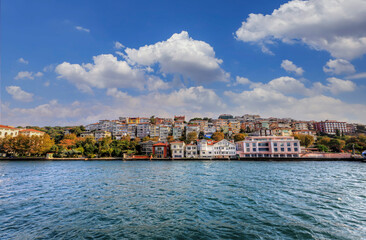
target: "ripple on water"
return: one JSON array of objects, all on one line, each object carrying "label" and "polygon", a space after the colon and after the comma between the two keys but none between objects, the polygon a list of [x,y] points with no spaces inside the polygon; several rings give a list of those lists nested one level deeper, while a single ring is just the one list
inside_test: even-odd
[{"label": "ripple on water", "polygon": [[193,162],[186,161],[166,162],[77,162],[0,162],[0,239],[366,239],[366,165],[361,163],[333,162]]}]

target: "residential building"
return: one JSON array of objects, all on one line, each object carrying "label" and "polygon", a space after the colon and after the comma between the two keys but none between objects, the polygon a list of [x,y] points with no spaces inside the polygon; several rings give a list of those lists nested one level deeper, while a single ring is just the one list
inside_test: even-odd
[{"label": "residential building", "polygon": [[150,125],[150,137],[152,138],[159,137],[160,135],[160,126],[158,125]]},{"label": "residential building", "polygon": [[150,135],[150,124],[148,123],[139,123],[138,125],[137,123],[136,130],[136,136],[141,139],[145,137]]},{"label": "residential building", "polygon": [[98,140],[102,138],[109,137],[111,137],[111,133],[107,131],[99,130],[98,130],[94,132],[94,136],[96,140]]},{"label": "residential building", "polygon": [[241,157],[299,157],[300,153],[301,153],[300,142],[299,140],[294,139],[294,137],[270,136],[258,136],[256,137],[247,137],[244,141],[236,142],[236,148],[237,154]]},{"label": "residential building", "polygon": [[172,135],[174,139],[179,139],[181,138],[183,133],[183,129],[180,127],[175,126],[175,127],[172,128]]},{"label": "residential building", "polygon": [[177,141],[175,142],[171,142],[170,145],[171,154],[172,158],[182,158],[186,155],[184,153],[185,147],[185,143],[182,141]]},{"label": "residential building", "polygon": [[296,130],[309,130],[308,125],[308,123],[306,122],[295,122],[291,124],[293,129]]},{"label": "residential building", "polygon": [[153,144],[153,156],[156,158],[166,158],[168,157],[169,145],[168,143],[155,143],[157,144]]},{"label": "residential building", "polygon": [[290,128],[275,128],[277,129],[272,129],[272,134],[276,136],[290,136],[294,135],[292,133],[292,129]]},{"label": "residential building", "polygon": [[89,137],[94,137],[94,133],[92,132],[82,132],[80,135],[80,137],[84,138]]},{"label": "residential building", "polygon": [[323,133],[335,135],[337,133],[337,129],[341,134],[344,133],[348,133],[349,129],[347,127],[347,123],[345,122],[340,122],[333,120],[325,120],[327,121],[323,121],[314,123],[314,127],[317,132],[321,132]]},{"label": "residential building", "polygon": [[190,121],[190,124],[194,125],[198,125],[199,126],[199,130],[200,132],[205,130],[203,129],[208,126],[208,121],[206,120],[192,120],[194,121]]},{"label": "residential building", "polygon": [[195,144],[187,144],[185,150],[185,157],[188,158],[197,158],[197,145]]},{"label": "residential building", "polygon": [[168,136],[170,135],[170,127],[165,125],[161,125],[163,126],[160,126],[159,133],[159,140],[164,141],[166,141]]},{"label": "residential building", "polygon": [[222,128],[229,125],[228,124],[228,123],[226,119],[216,119],[212,121],[214,122],[213,123],[216,128],[216,131],[221,131]]},{"label": "residential building", "polygon": [[209,140],[204,139],[197,141],[197,146],[198,156],[202,158],[213,158],[214,156],[214,143],[216,143],[212,140]]},{"label": "residential building", "polygon": [[199,157],[206,158],[222,158],[235,157],[236,155],[236,147],[234,143],[225,139],[221,140],[222,141],[217,142],[210,140],[202,139],[204,140],[199,140],[197,145],[198,149],[198,153]]},{"label": "residential building", "polygon": [[137,125],[133,124],[128,124],[127,127],[127,133],[130,137],[131,139],[135,139],[136,137],[136,133]]},{"label": "residential building", "polygon": [[204,136],[208,138],[211,138],[214,132],[215,133],[216,131],[216,127],[212,124],[214,123],[208,123],[208,126],[204,128]]},{"label": "residential building", "polygon": [[187,125],[186,130],[186,137],[187,137],[189,133],[194,132],[196,132],[198,137],[199,133],[200,133],[200,126],[198,125]]},{"label": "residential building", "polygon": [[10,136],[14,137],[18,135],[20,129],[16,128],[10,126],[0,125],[0,138],[5,138],[6,136]]},{"label": "residential building", "polygon": [[149,140],[150,141],[142,142],[140,144],[141,148],[141,152],[144,156],[145,155],[149,156],[153,154],[153,145],[157,143],[157,142]]}]

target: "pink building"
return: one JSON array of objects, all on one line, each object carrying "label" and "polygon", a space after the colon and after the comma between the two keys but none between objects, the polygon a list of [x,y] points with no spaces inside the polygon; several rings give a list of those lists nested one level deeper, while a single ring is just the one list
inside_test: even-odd
[{"label": "pink building", "polygon": [[349,129],[347,127],[347,123],[345,122],[340,122],[333,120],[325,120],[327,121],[323,121],[314,123],[314,127],[316,131],[321,132],[328,134],[332,134],[335,135],[337,131],[338,130],[341,134],[344,133],[348,133]]},{"label": "pink building", "polygon": [[236,146],[237,154],[241,157],[299,157],[301,152],[300,145],[300,141],[293,138],[295,137],[273,136],[255,136],[251,137],[247,137],[244,141],[236,142]]}]

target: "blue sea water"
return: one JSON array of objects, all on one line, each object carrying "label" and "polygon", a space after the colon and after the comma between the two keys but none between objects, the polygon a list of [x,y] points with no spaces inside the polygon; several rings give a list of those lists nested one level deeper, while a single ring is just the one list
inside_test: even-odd
[{"label": "blue sea water", "polygon": [[133,162],[111,161],[9,161],[0,163],[0,239],[248,239],[366,239],[366,164],[355,162],[257,162],[213,161]]}]

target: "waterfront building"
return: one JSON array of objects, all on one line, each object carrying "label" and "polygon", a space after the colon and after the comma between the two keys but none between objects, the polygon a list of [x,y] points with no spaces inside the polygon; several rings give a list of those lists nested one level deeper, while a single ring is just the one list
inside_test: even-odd
[{"label": "waterfront building", "polygon": [[185,147],[185,143],[182,141],[177,141],[175,142],[171,142],[170,145],[171,154],[172,158],[183,158],[185,156],[184,153]]},{"label": "waterfront building", "polygon": [[236,156],[236,147],[234,143],[225,139],[222,140],[218,142],[212,140],[208,140],[204,139],[203,140],[199,140],[197,145],[198,147],[198,153],[199,157],[206,158],[223,158],[232,157]]},{"label": "waterfront building", "polygon": [[168,157],[169,145],[168,143],[155,143],[157,144],[153,144],[153,154],[155,158],[166,158]]},{"label": "waterfront building", "polygon": [[185,157],[188,158],[197,158],[197,145],[195,144],[187,144],[185,150]]},{"label": "waterfront building", "polygon": [[16,136],[19,134],[19,130],[21,129],[15,128],[10,126],[0,125],[0,138],[5,138],[7,136],[15,137]]},{"label": "waterfront building", "polygon": [[344,133],[348,133],[349,129],[347,127],[347,123],[345,122],[340,122],[333,120],[325,120],[327,121],[323,121],[314,123],[314,127],[317,132],[320,132],[328,134],[335,135],[337,131],[338,130],[341,134]]},{"label": "waterfront building", "polygon": [[145,155],[149,156],[153,154],[153,145],[157,143],[157,142],[150,140],[149,141],[143,142],[140,143],[141,148],[141,152],[144,156]]},{"label": "waterfront building", "polygon": [[300,153],[301,153],[300,142],[299,140],[294,139],[294,137],[270,136],[257,136],[255,137],[248,137],[242,141],[236,142],[236,150],[237,154],[241,157],[299,157]]}]

